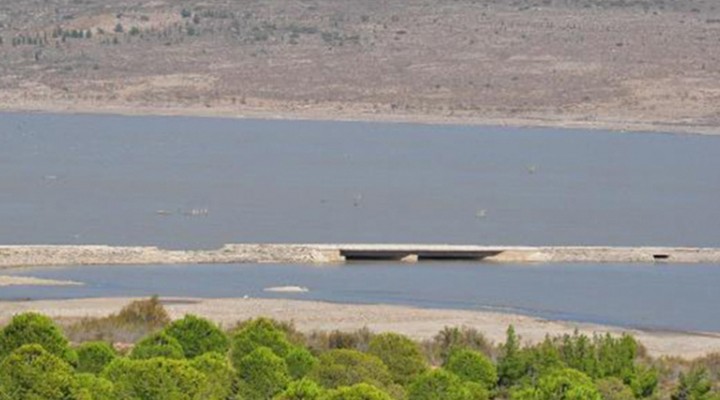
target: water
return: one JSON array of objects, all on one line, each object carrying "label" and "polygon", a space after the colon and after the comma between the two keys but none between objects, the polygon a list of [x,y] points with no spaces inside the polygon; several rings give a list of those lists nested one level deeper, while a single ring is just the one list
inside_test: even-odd
[{"label": "water", "polygon": [[[504,265],[473,263],[422,263],[412,266],[381,262],[328,267],[293,265],[210,265],[79,267],[63,268],[53,267],[9,270],[8,274],[83,281],[86,286],[50,287],[7,287],[0,290],[0,299],[30,298],[35,299],[160,295],[165,296],[220,297],[254,297],[285,298],[350,303],[378,303],[452,309],[487,310],[519,313],[546,318],[644,328],[720,332],[720,290],[720,267],[708,265],[624,265],[620,264],[536,265]],[[308,293],[264,293],[265,288],[290,285],[310,288]]]},{"label": "water", "polygon": [[154,245],[172,248],[208,248],[231,242],[407,242],[521,245],[669,245],[720,246],[720,137],[631,134],[543,129],[526,129],[398,124],[239,120],[166,117],[76,116],[20,114],[0,114],[0,243]]}]

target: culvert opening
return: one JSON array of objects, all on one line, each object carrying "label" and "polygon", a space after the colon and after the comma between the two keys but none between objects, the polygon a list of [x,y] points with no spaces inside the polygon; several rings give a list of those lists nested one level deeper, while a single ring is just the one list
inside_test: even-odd
[{"label": "culvert opening", "polygon": [[410,255],[410,253],[404,252],[397,252],[375,251],[341,251],[341,255],[345,258],[346,261],[400,261],[404,258]]},{"label": "culvert opening", "polygon": [[669,254],[654,254],[653,256],[654,260],[659,261],[667,260],[671,257],[670,256]]},{"label": "culvert opening", "polygon": [[498,255],[501,251],[468,252],[467,252],[420,252],[418,255],[418,260],[421,261],[425,260],[428,261],[475,261]]}]

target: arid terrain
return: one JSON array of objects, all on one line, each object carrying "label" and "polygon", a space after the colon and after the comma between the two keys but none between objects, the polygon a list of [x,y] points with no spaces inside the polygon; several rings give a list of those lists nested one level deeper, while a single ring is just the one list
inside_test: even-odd
[{"label": "arid terrain", "polygon": [[0,2],[0,110],[38,110],[64,112],[102,112],[333,119],[346,119],[584,127],[705,133],[719,133],[720,119],[720,6],[715,0],[479,0],[345,1],[317,0],[297,1],[97,0],[27,0]]}]

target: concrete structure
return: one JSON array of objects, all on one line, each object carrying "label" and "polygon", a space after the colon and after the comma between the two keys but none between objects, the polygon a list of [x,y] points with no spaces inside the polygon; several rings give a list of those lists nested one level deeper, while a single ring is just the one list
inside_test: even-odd
[{"label": "concrete structure", "polygon": [[77,265],[162,264],[243,263],[279,263],[328,264],[358,261],[384,260],[403,262],[418,262],[437,260],[465,260],[501,263],[578,262],[654,263],[659,262],[684,263],[705,263],[720,264],[720,248],[648,247],[544,247],[402,244],[230,244],[214,250],[168,250],[150,247],[76,246],[0,246],[0,268],[31,266]]}]

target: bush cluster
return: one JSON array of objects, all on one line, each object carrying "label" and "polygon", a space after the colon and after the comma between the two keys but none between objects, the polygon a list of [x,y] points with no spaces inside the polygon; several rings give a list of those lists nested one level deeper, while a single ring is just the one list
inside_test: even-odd
[{"label": "bush cluster", "polygon": [[505,342],[498,346],[491,345],[477,332],[463,328],[446,328],[430,343],[420,344],[402,335],[387,333],[375,335],[366,330],[348,334],[332,333],[303,336],[290,325],[262,318],[245,322],[227,332],[211,322],[191,315],[170,323],[157,299],[132,304],[112,319],[134,325],[149,324],[148,334],[127,351],[117,351],[105,341],[89,341],[72,346],[59,327],[47,317],[32,313],[17,315],[0,332],[0,399],[65,400],[385,400],[627,400],[631,399],[720,400],[717,384],[720,373],[720,356],[709,356],[691,363],[669,360],[651,360],[632,337],[569,335],[552,338],[534,346],[524,346],[511,326]]}]

